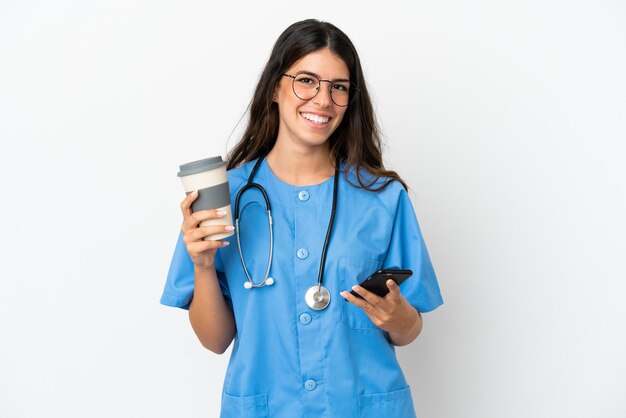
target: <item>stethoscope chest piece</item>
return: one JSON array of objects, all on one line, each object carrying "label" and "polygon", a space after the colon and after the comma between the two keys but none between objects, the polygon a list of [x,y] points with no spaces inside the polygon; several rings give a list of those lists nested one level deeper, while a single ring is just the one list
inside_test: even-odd
[{"label": "stethoscope chest piece", "polygon": [[328,290],[324,287],[319,285],[314,285],[308,289],[305,295],[305,299],[306,303],[311,309],[318,310],[322,310],[326,308],[330,302],[330,294]]}]

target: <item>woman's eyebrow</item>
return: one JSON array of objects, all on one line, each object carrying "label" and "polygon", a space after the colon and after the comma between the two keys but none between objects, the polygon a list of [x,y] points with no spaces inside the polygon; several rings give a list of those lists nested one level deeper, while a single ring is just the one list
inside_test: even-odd
[{"label": "woman's eyebrow", "polygon": [[[325,80],[323,77],[318,74],[311,71],[303,70],[302,69],[301,73],[304,73],[315,76],[316,77],[321,80]],[[332,79],[328,81],[339,82],[347,82],[351,81],[349,79],[341,78],[335,78],[337,79]]]}]

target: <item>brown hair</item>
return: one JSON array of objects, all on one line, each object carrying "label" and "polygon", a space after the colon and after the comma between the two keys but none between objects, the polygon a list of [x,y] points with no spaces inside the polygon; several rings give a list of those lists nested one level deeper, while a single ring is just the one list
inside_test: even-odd
[{"label": "brown hair", "polygon": [[[308,19],[292,24],[279,36],[259,80],[249,107],[249,120],[245,131],[241,139],[229,153],[227,169],[231,169],[251,160],[267,155],[275,144],[279,126],[279,113],[277,104],[273,100],[273,94],[279,83],[283,73],[303,56],[326,47],[343,59],[349,69],[351,81],[357,86],[356,91],[351,91],[351,101],[341,123],[329,138],[329,146],[333,160],[346,163],[346,171],[354,167],[359,185],[354,185],[372,191],[384,190],[393,180],[399,181],[406,190],[408,186],[395,171],[387,170],[383,166],[381,137],[367,89],[357,51],[347,35],[332,24],[312,19]],[[374,176],[372,180],[365,180],[362,169]]]}]

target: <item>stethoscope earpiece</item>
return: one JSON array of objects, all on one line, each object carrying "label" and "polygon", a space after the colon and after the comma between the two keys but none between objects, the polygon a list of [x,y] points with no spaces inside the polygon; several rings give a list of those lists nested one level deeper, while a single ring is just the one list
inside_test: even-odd
[{"label": "stethoscope earpiece", "polygon": [[275,282],[273,278],[269,277],[265,280],[265,281],[255,285],[254,283],[249,280],[249,281],[244,282],[244,287],[247,289],[251,289],[256,286],[257,287],[273,285]]}]

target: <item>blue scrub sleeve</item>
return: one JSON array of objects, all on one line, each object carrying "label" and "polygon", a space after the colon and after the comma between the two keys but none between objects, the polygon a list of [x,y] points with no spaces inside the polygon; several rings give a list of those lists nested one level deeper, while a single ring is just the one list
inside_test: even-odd
[{"label": "blue scrub sleeve", "polygon": [[406,191],[402,189],[399,195],[391,239],[387,254],[383,263],[383,268],[394,268],[409,269],[413,271],[413,275],[400,286],[403,296],[420,312],[429,312],[440,306],[443,302],[435,273],[419,227],[418,222],[412,204]]},{"label": "blue scrub sleeve", "polygon": [[[160,301],[163,305],[188,309],[193,297],[194,283],[194,266],[183,241],[182,231],[179,236],[169,269],[164,289]],[[228,303],[230,303],[230,293],[223,270],[219,248],[215,258],[215,266],[221,290]]]}]

